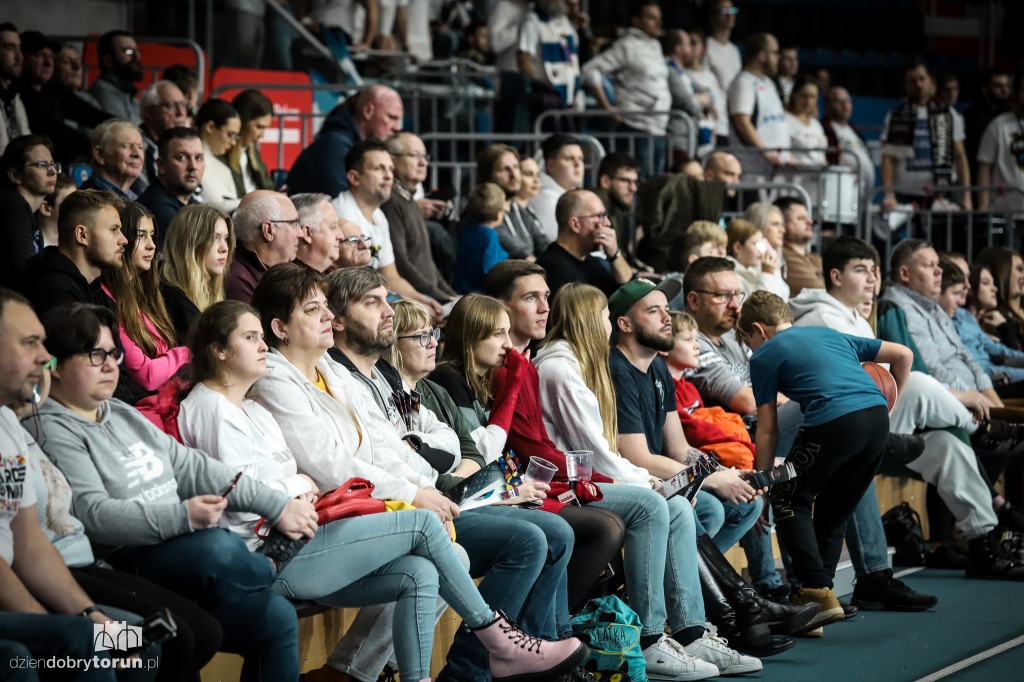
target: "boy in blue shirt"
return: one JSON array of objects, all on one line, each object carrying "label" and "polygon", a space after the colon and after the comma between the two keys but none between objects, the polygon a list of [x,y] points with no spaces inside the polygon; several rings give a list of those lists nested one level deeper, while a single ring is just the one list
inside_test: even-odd
[{"label": "boy in blue shirt", "polygon": [[799,403],[805,420],[786,462],[794,463],[798,476],[771,489],[770,499],[780,540],[791,554],[794,572],[802,587],[792,595],[793,604],[818,603],[821,611],[808,627],[824,626],[843,619],[843,610],[832,588],[847,522],[879,468],[889,429],[888,404],[885,396],[859,364],[868,361],[888,362],[900,393],[908,377],[913,359],[912,351],[898,344],[848,335],[823,327],[793,327],[793,315],[783,299],[766,291],[756,291],[743,305],[737,325],[737,336],[754,351],[750,359],[750,371],[758,418],[755,468],[760,471],[773,465],[778,434],[776,406],[778,392]]}]

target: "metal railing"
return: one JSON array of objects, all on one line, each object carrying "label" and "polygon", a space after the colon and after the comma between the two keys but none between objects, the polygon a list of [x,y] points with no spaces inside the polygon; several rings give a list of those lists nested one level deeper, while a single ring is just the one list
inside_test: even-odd
[{"label": "metal railing", "polygon": [[[197,94],[199,103],[203,101],[206,88],[206,55],[198,43],[187,38],[169,37],[139,37],[139,42],[181,47],[191,49],[196,55],[196,70],[198,79]],[[97,34],[88,36],[52,36],[51,39],[65,43],[70,42],[83,44],[83,54],[85,43],[98,42],[100,38]],[[171,64],[161,65],[143,65],[144,72],[152,73],[154,82],[161,80],[160,75]],[[83,88],[88,83],[89,74],[100,69],[99,65],[85,65],[83,60]]]},{"label": "metal railing", "polygon": [[[965,210],[949,203],[933,201],[947,194],[958,195],[966,191],[973,193],[981,191],[995,192],[1003,196],[1014,195],[1024,200],[1024,188],[1000,186],[953,186],[938,188],[925,187],[925,193],[921,198],[922,203],[931,202],[929,206],[903,205],[890,210],[873,207],[868,228],[859,236],[878,245],[884,263],[888,263],[893,245],[905,238],[922,238],[932,242],[937,250],[962,252],[970,263],[976,250],[989,246],[1004,245],[1019,248],[1017,222],[1024,224],[1024,211],[1005,207]],[[875,189],[872,198],[891,192],[899,193],[902,188],[880,187]]]},{"label": "metal railing", "polygon": [[[545,127],[550,127],[549,122],[555,122],[554,128],[558,128],[557,122],[563,120],[586,119],[604,121],[607,129],[578,128],[580,132],[590,134],[600,139],[609,151],[625,151],[635,158],[641,165],[641,176],[649,176],[664,172],[665,168],[657,168],[652,140],[659,137],[643,131],[623,131],[616,128],[619,117],[673,117],[686,123],[686,151],[691,158],[696,155],[698,125],[689,114],[682,110],[648,111],[596,110],[580,111],[556,109],[542,112],[534,121],[534,133],[545,134]],[[666,159],[671,159],[676,148],[673,137],[665,136],[666,142]],[[644,158],[637,158],[636,149],[642,145],[645,149]],[[620,141],[624,143],[625,149],[620,148]],[[638,144],[640,140],[645,140],[645,145]]]},{"label": "metal railing", "polygon": [[[748,197],[755,196],[754,191],[759,195],[763,192],[778,194],[785,192],[794,194],[802,199],[807,206],[813,206],[810,194],[802,185],[791,182],[784,182],[767,181],[763,182],[743,182],[726,185],[729,190],[736,190],[735,204],[736,208],[732,210],[723,210],[721,216],[726,219],[737,218],[742,218],[747,207],[743,204]],[[821,221],[813,220],[814,243],[821,244]],[[758,195],[756,201],[762,200]]]}]

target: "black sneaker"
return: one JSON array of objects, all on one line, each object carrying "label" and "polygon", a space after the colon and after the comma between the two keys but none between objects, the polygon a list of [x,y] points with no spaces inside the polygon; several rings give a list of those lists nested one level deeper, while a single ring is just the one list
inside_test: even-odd
[{"label": "black sneaker", "polygon": [[891,570],[887,569],[857,579],[851,603],[861,609],[868,611],[893,611],[914,612],[923,611],[936,605],[938,600],[935,596],[914,591],[901,581],[893,577]]},{"label": "black sneaker", "polygon": [[962,570],[966,568],[968,562],[967,555],[954,546],[944,543],[935,550],[926,552],[925,561],[926,568],[941,569],[951,569]]},{"label": "black sneaker", "polygon": [[1014,556],[1003,547],[1004,534],[1001,530],[997,529],[986,535],[969,541],[968,564],[964,577],[1003,580],[1024,581],[1024,565],[1016,560]]},{"label": "black sneaker", "polygon": [[1024,533],[1024,512],[1008,503],[1007,501],[997,514],[999,524],[1009,530],[1018,533]]},{"label": "black sneaker", "polygon": [[859,611],[858,607],[851,604],[842,600],[839,600],[840,605],[843,609],[844,615],[844,619],[849,619],[854,617],[858,615]]}]

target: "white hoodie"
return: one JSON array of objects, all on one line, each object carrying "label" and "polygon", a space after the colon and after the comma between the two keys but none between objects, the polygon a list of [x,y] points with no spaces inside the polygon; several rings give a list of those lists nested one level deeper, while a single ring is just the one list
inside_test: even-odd
[{"label": "white hoodie", "polygon": [[858,313],[822,289],[805,288],[795,297],[788,302],[795,319],[794,326],[822,326],[857,337],[876,338],[870,324]]},{"label": "white hoodie", "polygon": [[[274,416],[301,471],[311,477],[322,491],[331,490],[354,476],[364,478],[375,484],[374,498],[412,502],[418,488],[434,487],[436,474],[427,462],[402,443],[394,429],[368,428],[362,416],[365,410],[377,410],[376,405],[357,405],[353,398],[361,395],[347,369],[324,355],[317,363],[317,368],[324,379],[330,394],[320,390],[280,353],[273,349],[267,352],[267,373],[251,389],[249,396],[264,407]],[[404,456],[402,449],[409,451],[409,457]]]},{"label": "white hoodie", "polygon": [[620,483],[650,488],[651,474],[645,469],[638,467],[611,449],[604,435],[599,405],[596,395],[584,382],[580,365],[568,342],[560,340],[546,345],[538,351],[534,361],[540,377],[539,391],[545,428],[553,442],[561,451],[592,450],[594,471],[609,477]]}]

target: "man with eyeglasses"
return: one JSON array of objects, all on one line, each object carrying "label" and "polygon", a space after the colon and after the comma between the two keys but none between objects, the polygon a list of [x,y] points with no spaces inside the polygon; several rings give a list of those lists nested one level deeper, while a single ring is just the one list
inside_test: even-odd
[{"label": "man with eyeglasses", "polygon": [[[457,297],[456,292],[441,275],[433,258],[430,232],[420,205],[414,198],[418,185],[426,180],[430,157],[422,140],[413,133],[401,132],[389,138],[385,144],[394,161],[395,179],[390,198],[380,207],[388,222],[397,270],[416,290],[433,298],[443,304]],[[427,202],[446,204],[426,199]]]},{"label": "man with eyeglasses", "polygon": [[362,267],[369,267],[372,259],[372,253],[370,249],[372,242],[372,237],[363,233],[362,228],[351,221],[341,219],[338,223],[343,235],[340,244],[340,254],[336,262],[337,268]]},{"label": "man with eyeglasses", "polygon": [[176,84],[170,81],[158,81],[145,89],[140,96],[139,102],[142,118],[141,130],[145,148],[145,162],[140,180],[147,187],[157,176],[156,160],[158,153],[158,139],[169,128],[184,127],[188,125],[188,104],[183,94]]},{"label": "man with eyeglasses", "polygon": [[297,212],[291,200],[283,194],[268,190],[257,190],[244,195],[234,214],[234,226],[237,245],[235,254],[225,281],[225,297],[250,304],[254,289],[268,269],[276,265],[293,261],[296,257],[301,226]]},{"label": "man with eyeglasses", "polygon": [[[556,209],[558,224],[558,239],[547,248],[536,260],[548,273],[548,284],[553,295],[564,285],[571,282],[584,282],[596,286],[609,297],[620,285],[632,279],[633,271],[619,247],[615,232],[609,224],[608,217],[600,198],[592,192],[585,190],[574,190],[564,194],[559,200]],[[606,260],[595,257],[592,252],[599,249],[603,250]]]},{"label": "man with eyeglasses", "polygon": [[612,152],[603,157],[598,170],[598,187],[593,191],[601,200],[606,210],[612,228],[616,234],[618,242],[630,255],[634,254],[635,238],[635,218],[633,214],[633,201],[636,196],[639,167],[637,160],[628,154],[621,152]]},{"label": "man with eyeglasses", "polygon": [[144,74],[140,59],[140,52],[135,40],[130,33],[122,30],[113,30],[102,35],[98,41],[97,50],[100,64],[101,74],[88,90],[96,99],[102,109],[119,118],[129,121],[138,125],[142,120],[136,98],[138,91],[134,84],[142,80]]}]

